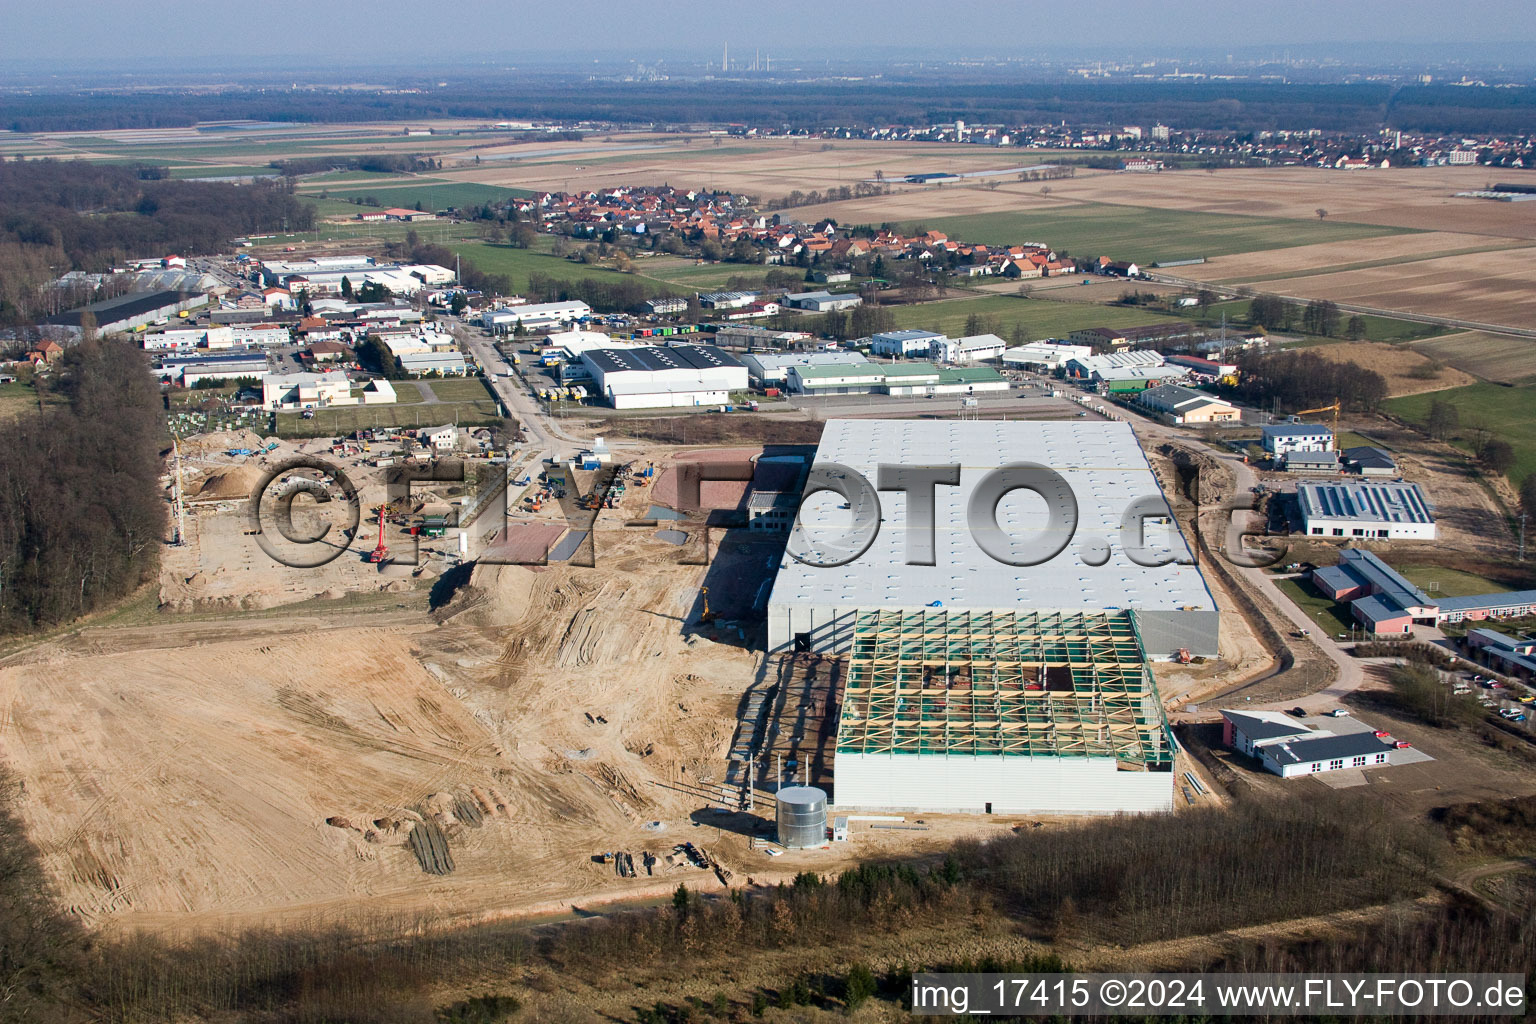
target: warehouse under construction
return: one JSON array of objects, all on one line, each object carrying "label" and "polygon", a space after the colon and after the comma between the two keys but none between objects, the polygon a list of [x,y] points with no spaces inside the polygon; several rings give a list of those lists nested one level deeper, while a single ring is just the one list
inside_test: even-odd
[{"label": "warehouse under construction", "polygon": [[[785,558],[770,603],[770,650],[842,656],[825,714],[835,717],[830,794],[836,809],[1014,814],[1098,814],[1168,812],[1173,808],[1175,747],[1148,662],[1218,654],[1216,605],[1170,516],[1151,517],[1166,530],[1162,543],[1176,557],[1155,565],[1129,557],[1121,545],[1087,558],[1076,540],[1046,564],[1014,567],[976,550],[964,511],[977,477],[996,467],[1026,460],[1049,467],[1068,483],[1077,506],[1077,534],[1123,541],[1126,508],[1161,491],[1128,424],[833,421],[826,430],[816,461],[839,464],[876,480],[879,464],[963,466],[954,494],[935,496],[935,565],[907,564],[903,531],[883,529],[862,557],[831,570]],[[998,502],[995,521],[1015,533],[1050,529],[1039,509]],[[899,491],[877,514],[883,526],[900,519],[905,510]],[[825,759],[801,751],[795,761],[809,770]]]}]

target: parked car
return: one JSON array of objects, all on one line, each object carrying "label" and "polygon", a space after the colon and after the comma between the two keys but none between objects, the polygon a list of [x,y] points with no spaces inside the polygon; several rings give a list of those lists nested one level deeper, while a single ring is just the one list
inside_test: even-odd
[{"label": "parked car", "polygon": [[1399,740],[1394,743],[1394,748],[1399,749],[1406,749],[1411,747],[1411,742]]},{"label": "parked car", "polygon": [[1298,706],[1291,709],[1288,713],[1296,717],[1304,717],[1309,713],[1303,708]]},{"label": "parked car", "polygon": [[1349,710],[1343,708],[1339,708],[1328,712],[1328,716],[1337,718],[1350,716]]}]

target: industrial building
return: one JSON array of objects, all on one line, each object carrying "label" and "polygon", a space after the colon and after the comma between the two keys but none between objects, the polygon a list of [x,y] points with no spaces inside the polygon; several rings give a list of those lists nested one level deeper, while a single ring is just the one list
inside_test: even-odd
[{"label": "industrial building", "polygon": [[208,304],[209,300],[205,294],[171,291],[133,293],[93,303],[40,320],[41,325],[59,327],[74,334],[81,334],[83,317],[88,313],[94,318],[97,332],[102,335],[130,331]]},{"label": "industrial building", "polygon": [[1342,460],[1346,468],[1362,476],[1369,477],[1391,477],[1397,475],[1397,467],[1394,459],[1388,451],[1377,446],[1363,445],[1343,449]]},{"label": "industrial building", "polygon": [[1185,368],[1171,365],[1149,365],[1141,366],[1109,367],[1094,372],[1090,377],[1104,391],[1110,394],[1120,394],[1137,393],[1170,382],[1187,378],[1188,372]]},{"label": "industrial building", "polygon": [[1347,727],[1315,728],[1280,712],[1223,710],[1224,745],[1259,761],[1266,770],[1285,779],[1353,768],[1368,768],[1390,764],[1395,747],[1373,731],[1349,719]]},{"label": "industrial building", "polygon": [[[959,486],[936,486],[931,564],[909,564],[905,496],[899,491],[878,494],[878,507],[869,507],[872,493],[843,497],[824,491],[807,497],[795,534],[812,553],[844,530],[848,516],[884,518],[869,547],[853,561],[830,570],[785,555],[773,584],[768,610],[768,650],[846,651],[851,647],[857,613],[870,610],[917,612],[927,608],[993,612],[1033,611],[1089,614],[1133,610],[1136,628],[1151,659],[1169,659],[1183,649],[1193,655],[1217,656],[1218,614],[1214,600],[1172,520],[1146,520],[1143,541],[1173,561],[1159,566],[1141,565],[1125,552],[1127,539],[1121,519],[1139,498],[1166,509],[1158,484],[1129,425],[1123,422],[832,420],[826,424],[815,463],[846,466],[875,482],[881,465],[961,465]],[[1012,567],[986,554],[970,531],[967,510],[981,480],[999,466],[1028,461],[1054,470],[1068,487],[1077,511],[1076,528],[1065,547],[1040,565]],[[1008,497],[996,505],[997,526],[1009,537],[1037,537],[1049,524],[1037,498]],[[1079,549],[1093,537],[1109,541],[1106,559],[1081,557]],[[854,506],[851,512],[837,510],[840,500]]]},{"label": "industrial building", "polygon": [[1129,351],[1075,356],[1065,361],[1066,376],[1080,378],[1093,378],[1097,374],[1107,371],[1143,367],[1160,367],[1164,365],[1165,359],[1160,353],[1149,350],[1133,350]]},{"label": "industrial building", "polygon": [[1141,392],[1135,399],[1136,403],[1156,414],[1165,422],[1176,425],[1238,422],[1241,417],[1240,411],[1227,402],[1208,394],[1181,385],[1161,385]]},{"label": "industrial building", "polygon": [[1011,367],[1020,366],[1035,369],[1054,370],[1063,368],[1070,360],[1085,358],[1091,355],[1092,351],[1091,347],[1084,345],[1045,343],[1031,343],[1007,349],[1001,357],[1004,364]]},{"label": "industrial building", "polygon": [[935,344],[947,340],[945,335],[930,331],[915,329],[908,329],[879,333],[871,336],[870,343],[871,351],[878,355],[901,357],[908,357],[916,355],[928,355]]},{"label": "industrial building", "polygon": [[563,301],[558,302],[510,306],[498,309],[485,310],[481,315],[482,326],[496,333],[509,333],[521,324],[526,329],[547,326],[556,326],[590,317],[592,310],[584,301]]},{"label": "industrial building", "polygon": [[1291,473],[1337,474],[1340,469],[1339,453],[1332,451],[1292,451],[1283,456],[1280,468]]},{"label": "industrial building", "polygon": [[859,610],[848,625],[850,651],[839,711],[833,769],[837,808],[931,812],[1101,814],[1166,812],[1172,810],[1174,742],[1130,611],[1071,612],[917,607]]},{"label": "industrial building", "polygon": [[310,409],[337,406],[393,404],[398,398],[389,380],[373,379],[361,384],[349,380],[345,373],[318,373],[298,372],[285,374],[265,374],[262,379],[263,407],[270,410]]},{"label": "industrial building", "polygon": [[1303,531],[1307,536],[1342,538],[1431,540],[1436,537],[1436,525],[1428,502],[1417,484],[1396,482],[1308,482],[1298,484],[1297,497],[1303,521]]},{"label": "industrial building", "polygon": [[749,353],[740,357],[742,363],[747,368],[750,383],[755,387],[780,387],[786,385],[788,368],[796,366],[841,365],[868,364],[868,360],[862,353],[851,351],[847,352],[816,352],[779,354],[773,353]]},{"label": "industrial building", "polygon": [[786,386],[792,393],[809,395],[884,394],[899,397],[915,397],[944,394],[974,394],[983,392],[1008,390],[1009,382],[993,369],[980,367],[940,367],[926,360],[885,364],[850,359],[845,353],[839,360],[790,366],[786,372]]},{"label": "industrial building", "polygon": [[405,372],[414,377],[430,375],[449,376],[463,376],[469,373],[470,369],[463,355],[458,352],[446,352],[428,351],[402,354],[396,357],[396,361]]},{"label": "industrial building", "polygon": [[810,292],[786,294],[782,301],[784,306],[815,312],[827,312],[851,309],[862,304],[862,297],[853,293],[831,293],[824,290]]},{"label": "industrial building", "polygon": [[200,380],[225,380],[258,379],[265,375],[269,368],[267,356],[262,353],[229,353],[225,354],[204,354],[170,357],[162,359],[156,373],[161,380],[179,384],[184,387],[194,387]]},{"label": "industrial building", "polygon": [[680,345],[663,348],[597,349],[583,352],[580,359],[594,379],[594,391],[616,409],[716,406],[727,404],[733,391],[747,390],[748,377],[746,368],[732,356],[715,347]]},{"label": "industrial building", "polygon": [[994,334],[983,334],[955,339],[944,338],[933,343],[929,354],[947,363],[972,363],[1000,358],[1006,349],[1006,343]]}]

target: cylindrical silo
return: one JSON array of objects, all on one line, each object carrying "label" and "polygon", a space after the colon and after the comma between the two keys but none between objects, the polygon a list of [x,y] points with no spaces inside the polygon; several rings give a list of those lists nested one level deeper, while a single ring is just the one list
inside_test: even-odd
[{"label": "cylindrical silo", "polygon": [[826,843],[827,811],[827,798],[823,789],[807,786],[787,786],[777,792],[777,837],[780,845],[788,849],[819,847]]}]

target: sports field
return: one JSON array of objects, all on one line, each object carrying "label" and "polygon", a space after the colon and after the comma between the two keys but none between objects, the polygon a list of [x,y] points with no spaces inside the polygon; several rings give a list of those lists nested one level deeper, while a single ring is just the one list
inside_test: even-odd
[{"label": "sports field", "polygon": [[1408,233],[1408,229],[1326,220],[1295,220],[1089,203],[1053,208],[938,218],[921,222],[923,227],[944,231],[952,238],[995,245],[1040,242],[1079,258],[1102,256],[1148,265],[1157,262],[1211,257],[1327,242],[1338,242]]},{"label": "sports field", "polygon": [[1464,571],[1431,565],[1394,566],[1400,574],[1433,597],[1460,597],[1499,592],[1507,592],[1509,588],[1481,576]]},{"label": "sports field", "polygon": [[1386,411],[1416,425],[1425,424],[1432,399],[1448,402],[1457,408],[1460,419],[1460,437],[1453,442],[1469,451],[1472,447],[1471,434],[1476,427],[1485,427],[1514,446],[1517,462],[1509,477],[1517,483],[1536,470],[1536,385],[1508,386],[1484,381],[1464,387],[1391,399],[1382,404]]}]

